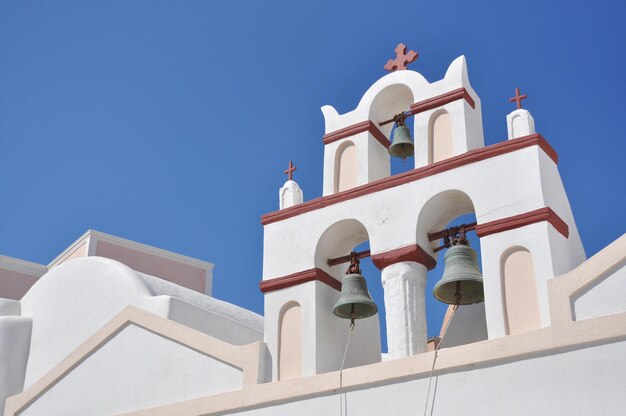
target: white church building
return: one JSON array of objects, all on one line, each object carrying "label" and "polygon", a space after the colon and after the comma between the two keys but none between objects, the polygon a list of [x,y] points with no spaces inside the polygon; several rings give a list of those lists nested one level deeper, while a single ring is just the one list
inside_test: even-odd
[{"label": "white church building", "polygon": [[[587,259],[559,172],[557,151],[536,131],[532,115],[520,105],[522,97],[516,90],[517,109],[507,116],[508,141],[484,146],[480,97],[470,84],[465,57],[454,59],[442,79],[432,83],[405,66],[417,57],[400,44],[386,74],[369,87],[354,110],[341,115],[329,104],[321,108],[325,121],[322,197],[306,201],[292,175],[279,191],[278,210],[262,216],[264,242],[261,290],[265,299],[263,316],[212,297],[212,263],[90,230],[46,266],[0,255],[0,404],[5,416],[66,415],[189,416],[212,415],[362,415],[625,415],[626,406],[626,235]],[[441,326],[441,337],[428,340],[426,328],[426,281],[438,261],[443,262],[449,224],[463,214],[474,214],[477,220],[463,229],[480,237],[482,291],[472,304],[451,305]],[[357,319],[353,331],[349,321],[333,314],[336,304],[347,299],[341,289],[352,250],[366,241],[371,249],[356,256],[370,256],[379,271],[385,302],[388,354],[381,354],[379,315]],[[391,175],[390,149],[403,122],[412,127],[411,166],[403,173]]]}]

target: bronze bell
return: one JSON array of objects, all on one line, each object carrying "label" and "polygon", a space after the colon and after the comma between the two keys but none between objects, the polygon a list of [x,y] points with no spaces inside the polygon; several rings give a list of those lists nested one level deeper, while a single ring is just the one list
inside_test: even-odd
[{"label": "bronze bell", "polygon": [[453,245],[446,251],[444,258],[444,272],[441,279],[435,286],[433,292],[434,296],[439,300],[447,304],[457,305],[464,305],[478,303],[484,301],[483,282],[483,278],[478,268],[477,257],[476,252],[470,247],[468,241]]},{"label": "bronze bell", "polygon": [[409,156],[412,156],[414,153],[414,145],[410,135],[410,129],[404,125],[398,125],[395,129],[393,135],[393,141],[391,145],[388,150],[391,156],[400,157],[404,160]]},{"label": "bronze bell", "polygon": [[388,150],[391,156],[397,157],[401,157],[403,161],[409,156],[414,155],[414,145],[410,135],[410,130],[405,124],[405,120],[409,115],[403,112],[398,114],[393,117],[396,127],[393,133],[393,140],[391,145]]},{"label": "bronze bell", "polygon": [[358,259],[355,252],[351,252],[351,264],[342,281],[342,286],[340,296],[333,308],[333,313],[338,317],[352,320],[366,318],[375,315],[378,310],[377,306],[372,299],[368,291],[365,279],[361,274]]}]

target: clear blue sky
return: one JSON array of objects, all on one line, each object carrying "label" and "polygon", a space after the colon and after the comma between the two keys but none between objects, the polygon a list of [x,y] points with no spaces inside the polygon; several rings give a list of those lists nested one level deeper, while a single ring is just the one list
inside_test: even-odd
[{"label": "clear blue sky", "polygon": [[[323,118],[319,108],[330,103],[341,113],[352,110],[369,86],[384,74],[383,66],[400,40],[421,54],[412,67],[432,82],[442,78],[449,63],[462,53],[467,56],[470,79],[482,102],[486,145],[506,140],[505,116],[514,107],[507,101],[517,86],[530,96],[523,104],[533,113],[538,130],[560,154],[559,167],[588,257],[619,237],[625,230],[624,120],[626,116],[626,33],[624,1],[384,2],[318,1],[313,2],[163,1],[2,1],[0,9],[0,253],[45,264],[89,228],[214,262],[214,296],[262,313],[263,298],[258,288],[262,267],[262,229],[259,215],[278,209],[277,190],[286,179],[282,173],[290,159],[299,167],[295,176],[308,200],[322,195]],[[428,299],[429,333],[436,334],[444,309]],[[377,301],[381,303],[379,274],[366,276]]]}]

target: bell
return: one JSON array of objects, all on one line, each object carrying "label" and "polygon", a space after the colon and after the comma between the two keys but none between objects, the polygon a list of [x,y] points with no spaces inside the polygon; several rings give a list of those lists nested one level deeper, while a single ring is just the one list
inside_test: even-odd
[{"label": "bell", "polygon": [[414,155],[414,147],[413,142],[411,138],[409,128],[404,125],[398,125],[395,129],[393,135],[393,141],[391,145],[388,150],[390,155],[396,157],[401,157],[403,160],[410,156]]},{"label": "bell", "polygon": [[377,306],[373,301],[368,291],[366,282],[364,278],[361,274],[359,260],[356,252],[352,251],[350,254],[350,265],[342,282],[342,286],[340,296],[333,308],[333,313],[340,318],[351,319],[353,325],[355,319],[360,319],[369,317],[377,313]]},{"label": "bell", "polygon": [[340,318],[351,319],[360,319],[369,317],[377,313],[377,306],[373,301],[368,291],[366,282],[364,277],[360,274],[347,274],[342,281],[342,286],[340,296],[333,309],[333,313]]},{"label": "bell", "polygon": [[464,305],[478,303],[484,301],[483,283],[483,279],[478,267],[476,252],[469,245],[463,244],[457,244],[450,247],[446,252],[444,258],[444,272],[442,278],[435,286],[433,290],[434,296],[439,300],[447,304],[457,305],[455,304]]}]

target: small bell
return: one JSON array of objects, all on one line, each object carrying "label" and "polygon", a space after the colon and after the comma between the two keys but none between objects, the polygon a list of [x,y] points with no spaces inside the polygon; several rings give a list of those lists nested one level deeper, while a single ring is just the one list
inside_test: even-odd
[{"label": "small bell", "polygon": [[435,286],[433,292],[434,296],[439,300],[447,304],[458,305],[467,305],[482,302],[484,299],[483,284],[483,279],[478,267],[476,252],[470,247],[468,241],[464,239],[451,247],[446,252],[444,258],[444,272],[441,279]]},{"label": "small bell", "polygon": [[366,318],[376,314],[378,310],[368,291],[365,279],[361,274],[358,259],[355,252],[351,252],[351,264],[342,281],[342,286],[340,296],[333,308],[333,313],[338,317],[352,320]]},{"label": "small bell", "polygon": [[395,116],[394,119],[396,123],[396,127],[393,134],[393,141],[388,150],[390,155],[396,157],[400,157],[404,160],[409,156],[414,155],[414,145],[411,137],[409,128],[405,126],[404,121],[407,116],[403,113]]}]

